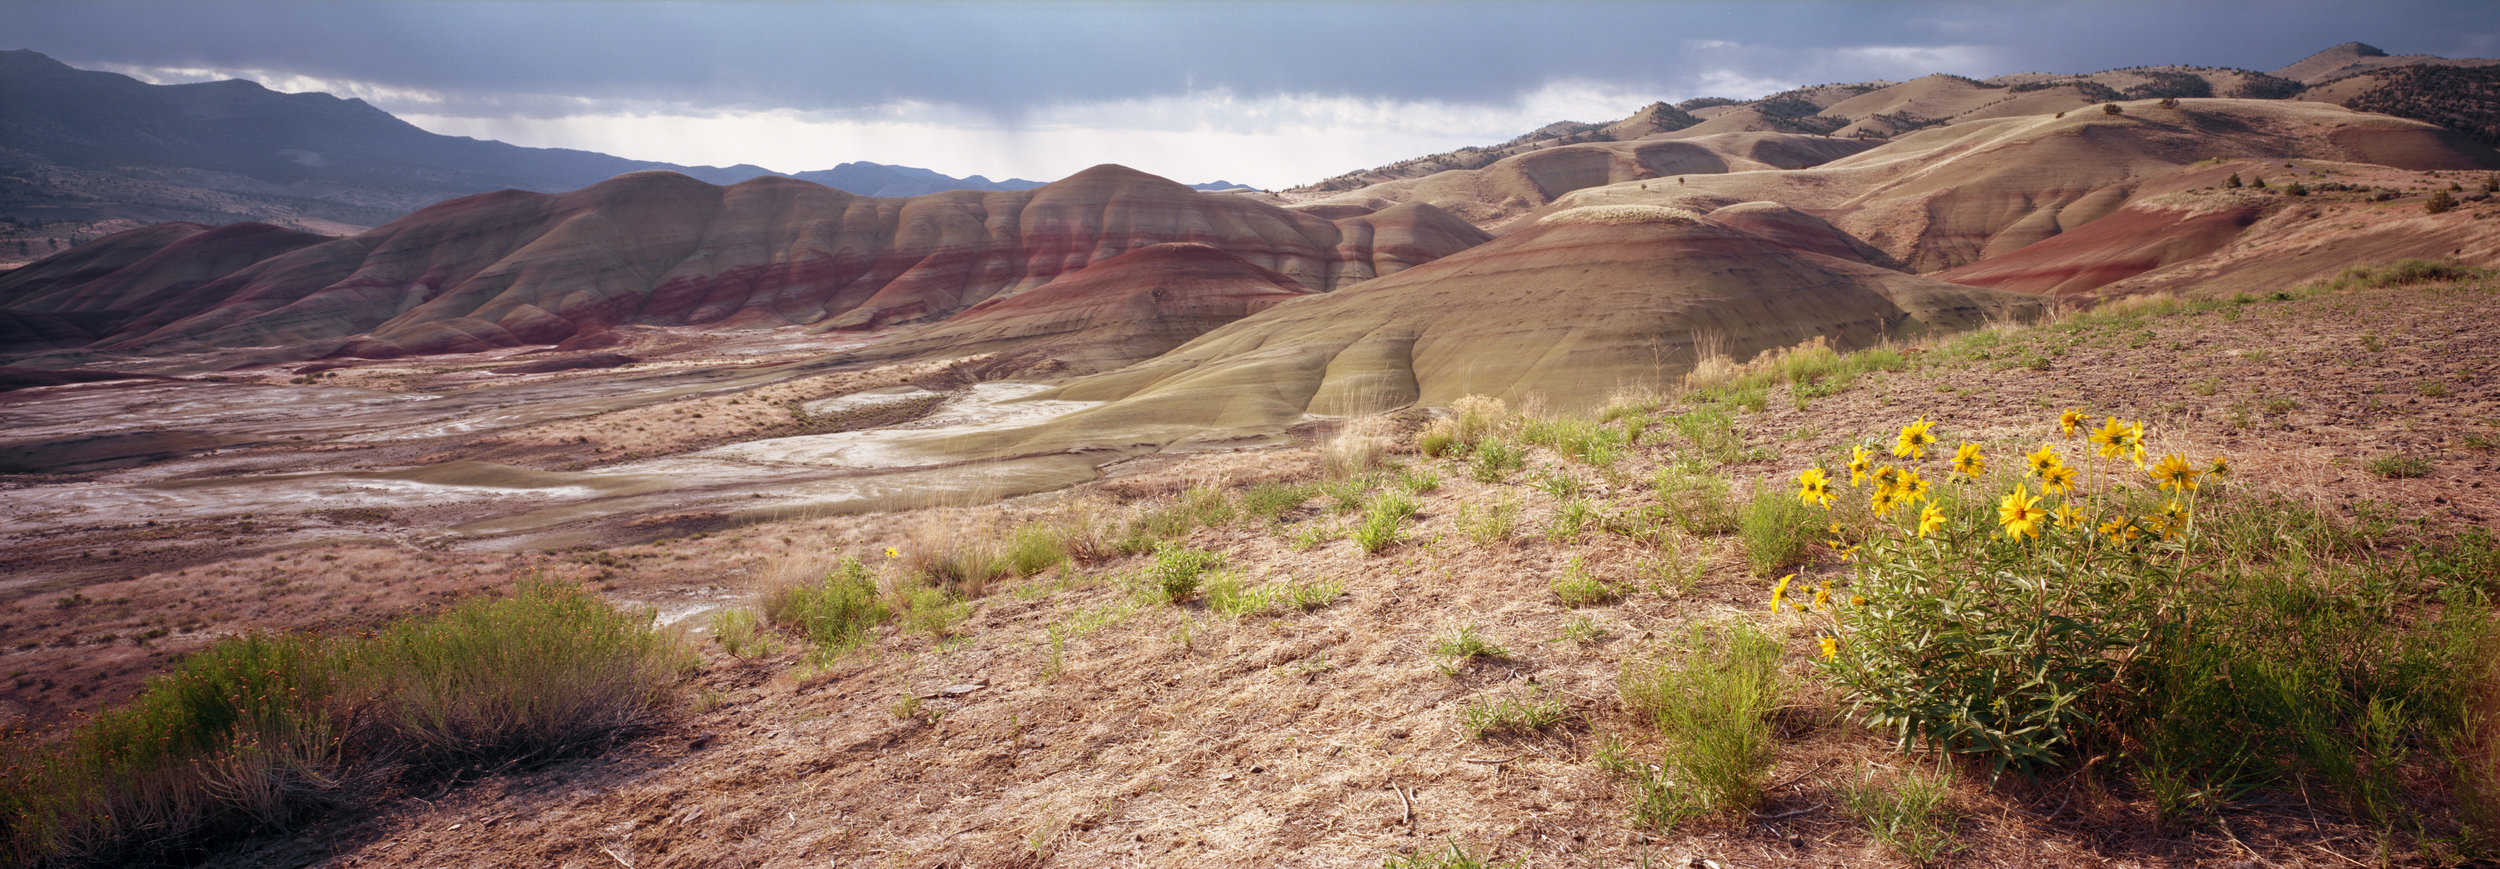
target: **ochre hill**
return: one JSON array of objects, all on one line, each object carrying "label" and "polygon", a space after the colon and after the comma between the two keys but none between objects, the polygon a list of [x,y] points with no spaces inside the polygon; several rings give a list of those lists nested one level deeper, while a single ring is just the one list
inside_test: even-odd
[{"label": "ochre hill", "polygon": [[[378,357],[588,340],[622,324],[699,325],[723,328],[816,324],[829,328],[869,328],[939,319],[997,296],[1010,296],[1139,247],[1175,242],[1207,244],[1314,290],[1327,291],[1411,267],[1484,241],[1481,230],[1424,205],[1332,221],[1241,197],[1209,194],[1120,166],[1099,166],[1037,190],[951,193],[878,200],[791,179],[761,178],[723,188],[667,172],[634,173],[559,196],[509,191],[447,201],[365,233],[264,258],[207,283],[169,284],[122,278],[123,268],[77,280],[13,279],[0,295],[0,309],[24,316],[74,311],[111,320],[93,347],[130,352],[181,346],[284,347],[294,354]],[[223,248],[184,251],[180,264],[232,260]],[[167,303],[127,307],[118,299],[163,297]]]},{"label": "ochre hill", "polygon": [[2412,170],[2470,170],[2500,167],[2500,155],[2452,131],[2415,121],[2304,102],[2212,99],[2178,101],[2174,108],[2152,100],[2120,102],[2117,115],[2100,109],[1966,122],[1901,136],[1880,147],[1809,169],[1685,176],[1670,184],[1616,184],[1569,193],[1543,211],[1607,204],[1658,204],[1705,210],[1764,199],[1817,215],[1921,273],[1950,269],[2006,254],[2116,213],[2136,199],[2220,183],[2231,159],[2305,163],[2322,168],[2355,163]]},{"label": "ochre hill", "polygon": [[1564,408],[1600,402],[1618,388],[1670,382],[1694,363],[1697,343],[1716,346],[1737,359],[1818,337],[1849,348],[2038,310],[2035,297],[1941,282],[1792,248],[1685,211],[1653,206],[1610,206],[1562,211],[1477,248],[1341,292],[1293,300],[1220,328],[1153,360],[1068,383],[1054,397],[1108,402],[979,446],[1003,454],[1097,446],[1112,432],[1136,442],[1164,443],[1213,431],[1235,435],[1273,433],[1312,414],[1364,414],[1413,403],[1442,404],[1472,392],[1519,400],[1533,395]]},{"label": "ochre hill", "polygon": [[1509,156],[1481,168],[1444,171],[1416,178],[1388,181],[1301,203],[1296,207],[1322,214],[1355,214],[1406,202],[1428,203],[1484,227],[1498,224],[1549,203],[1568,192],[1608,184],[1663,179],[1681,175],[1811,167],[1874,147],[1878,142],[1785,133],[1741,132],[1688,138],[1653,138],[1636,141],[1571,144]]}]

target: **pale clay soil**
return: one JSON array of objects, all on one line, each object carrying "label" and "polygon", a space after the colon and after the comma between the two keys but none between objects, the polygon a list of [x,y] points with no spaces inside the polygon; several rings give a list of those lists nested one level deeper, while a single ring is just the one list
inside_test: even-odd
[{"label": "pale clay soil", "polygon": [[[1681,591],[1636,575],[1657,550],[1604,532],[1561,543],[1539,533],[1559,502],[1528,482],[1561,468],[1609,510],[1650,500],[1646,479],[1680,441],[1662,428],[1611,476],[1532,449],[1529,470],[1490,486],[1445,461],[1406,543],[1369,557],[1344,538],[1297,549],[1296,535],[1352,521],[1317,498],[1272,527],[1248,522],[1191,536],[1252,578],[1342,581],[1344,596],[1316,611],[1234,620],[1197,605],[1136,607],[1117,583],[1046,574],[993,590],[945,642],[889,624],[873,645],[807,674],[796,642],[779,655],[740,662],[710,643],[688,702],[647,735],[601,756],[400,797],[235,847],[211,865],[436,866],[1363,866],[1455,841],[1474,854],[1534,866],[1682,865],[1699,857],[1726,866],[1898,865],[1838,808],[1837,782],[1920,762],[1840,717],[1841,702],[1805,676],[1811,626],[1783,618],[1796,691],[1757,813],[1649,835],[1625,820],[1626,792],[1589,760],[1601,734],[1624,734],[1639,751],[1657,750],[1614,701],[1617,670],[1692,619],[1757,619],[1767,592],[1729,538],[1682,543],[1710,566],[1698,585]],[[2146,420],[2157,452],[2231,456],[2237,475],[2222,497],[2277,493],[2339,511],[2489,528],[2500,525],[2500,493],[2489,488],[2500,430],[2500,327],[2489,288],[2364,290],[2147,320],[2142,328],[2090,335],[2037,370],[2009,362],[2044,333],[2013,333],[1990,360],[1876,376],[1799,410],[1779,387],[1765,411],[1737,417],[1748,444],[1777,456],[1728,469],[1784,497],[1796,473],[1924,414],[1950,443],[1981,441],[2001,463],[2038,444],[2065,407]],[[58,605],[56,590],[0,606],[0,699],[39,722],[130,693],[140,678],[215,636],[247,628],[356,628],[537,572],[582,579],[699,630],[707,611],[742,602],[767,572],[1008,529],[1019,519],[1117,512],[1197,484],[1234,485],[1315,475],[1312,448],[1132,460],[1093,484],[1003,503],[774,523],[599,551],[548,554],[473,552],[384,544],[322,545],[202,562],[78,588],[86,602]],[[2379,861],[2376,835],[2290,800],[2252,799],[2209,828],[2156,832],[2124,782],[2088,775],[1991,782],[1974,770],[1957,787],[1964,866],[2330,866]],[[1473,699],[1538,692],[1565,700],[1573,719],[1538,736],[1469,740],[1456,712]],[[1576,559],[1594,576],[1640,583],[1621,603],[1572,610],[1557,602],[1548,584]],[[1444,675],[1430,646],[1470,624],[1513,655]],[[1505,499],[1520,505],[1515,537],[1488,546],[1464,533],[1459,515]],[[2430,459],[2428,477],[2387,481],[2362,470],[2367,460],[2397,451]],[[1561,641],[1565,625],[1586,615],[1606,631],[1587,645]],[[1083,566],[1096,578],[1141,567],[1134,557]],[[1845,568],[1821,553],[1807,577],[1840,576]],[[893,714],[905,695],[926,695],[914,717]],[[1066,638],[1051,674],[1051,630]]]}]

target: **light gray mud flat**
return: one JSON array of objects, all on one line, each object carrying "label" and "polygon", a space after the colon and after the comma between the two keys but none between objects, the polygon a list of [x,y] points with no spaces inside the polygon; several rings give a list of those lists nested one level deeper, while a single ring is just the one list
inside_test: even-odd
[{"label": "light gray mud flat", "polygon": [[[932,413],[897,428],[761,439],[587,470],[549,471],[478,461],[407,463],[453,438],[745,387],[815,372],[815,366],[777,366],[773,369],[694,369],[416,394],[317,386],[141,381],[31,390],[0,396],[0,454],[77,472],[68,476],[15,475],[0,484],[0,590],[22,590],[126,571],[126,565],[94,565],[77,547],[84,538],[142,552],[177,537],[196,551],[206,535],[233,553],[327,541],[387,539],[407,544],[513,550],[638,541],[761,520],[946,504],[969,504],[1074,485],[1135,450],[1062,450],[1040,455],[974,455],[967,444],[1084,409],[1089,403],[1026,399],[1043,386],[987,382],[956,391]],[[926,397],[926,392],[904,389],[854,396],[862,403]]]}]

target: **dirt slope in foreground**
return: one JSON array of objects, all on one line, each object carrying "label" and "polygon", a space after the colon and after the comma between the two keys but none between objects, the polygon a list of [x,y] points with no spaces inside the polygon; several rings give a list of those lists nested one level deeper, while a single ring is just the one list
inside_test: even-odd
[{"label": "dirt slope in foreground", "polygon": [[[611,755],[418,796],[231,850],[211,865],[890,866],[1108,865],[1361,866],[1457,841],[1479,855],[1538,866],[1614,866],[1701,856],[1729,866],[1898,865],[1837,808],[1833,783],[1866,763],[1903,764],[1877,738],[1835,720],[1835,699],[1807,689],[1784,720],[1760,820],[1644,834],[1623,820],[1624,796],[1589,760],[1600,735],[1632,730],[1612,699],[1616,668],[1691,619],[1758,616],[1765,592],[1727,538],[1678,538],[1705,571],[1688,591],[1642,577],[1663,551],[1595,531],[1573,540],[1545,534],[1562,504],[1535,481],[1568,477],[1607,513],[1651,502],[1647,478],[1681,441],[1661,433],[1607,473],[1539,451],[1503,484],[1479,483],[1445,462],[1406,543],[1371,557],[1323,530],[1350,522],[1319,497],[1269,523],[1243,522],[1190,535],[1253,579],[1343,582],[1343,595],[1316,611],[1234,620],[1197,607],[1137,606],[1105,576],[1139,568],[1141,559],[1107,561],[993,590],[945,642],[889,626],[872,645],[809,675],[792,652],[742,663],[713,651],[689,709],[663,731]],[[1947,437],[2010,446],[2042,437],[2047,415],[2064,406],[2148,420],[2158,450],[2233,456],[2236,496],[2276,492],[2402,533],[2405,518],[2449,528],[2500,526],[2500,491],[2489,488],[2500,430],[2500,325],[2487,312],[2500,285],[2358,291],[2116,322],[2104,329],[1988,331],[1911,354],[1934,365],[1875,377],[1799,408],[1777,389],[1765,410],[1736,417],[1745,448],[1763,455],[1723,469],[1739,486],[1763,480],[1780,496],[1798,469],[1925,413]],[[1199,484],[1235,486],[1314,473],[1307,449],[1156,460],[1075,492],[993,506],[775,524],[570,558],[604,575],[613,595],[676,615],[736,602],[759,574],[850,553],[933,546],[1069,510],[1101,516]],[[2144,801],[2106,783],[2055,777],[2036,784],[1966,775],[1957,787],[1964,866],[2328,865],[2381,859],[2376,834],[2295,798],[2225,809],[2226,827],[2154,830]],[[87,591],[143,610],[174,589],[241,577],[293,579],[268,593],[280,601],[320,595],[319,551],[262,559]],[[1543,690],[1567,703],[1573,722],[1538,736],[1477,742],[1461,734],[1455,713],[1468,702]],[[1573,566],[1642,588],[1618,604],[1571,611],[1555,601],[1547,583]],[[1430,645],[1470,624],[1513,654],[1444,676]],[[2361,469],[2370,458],[2399,453],[2427,459],[2427,476],[2384,480]],[[1517,504],[1515,533],[1483,543],[1465,530],[1499,502]],[[1580,645],[1559,638],[1583,614],[1604,633]],[[4,639],[15,649],[33,607],[22,602]],[[1811,640],[1792,624],[1791,666],[1801,665]],[[896,717],[905,695],[924,696],[913,717]],[[132,628],[92,623],[80,631],[112,635]],[[2398,842],[2391,861],[2418,863]],[[1841,569],[1822,559],[1808,577]]]}]

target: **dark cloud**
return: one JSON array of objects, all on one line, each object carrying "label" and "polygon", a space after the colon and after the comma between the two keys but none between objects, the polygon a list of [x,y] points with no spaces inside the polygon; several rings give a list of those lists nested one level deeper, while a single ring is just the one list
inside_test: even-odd
[{"label": "dark cloud", "polygon": [[844,109],[905,99],[962,104],[1012,117],[1029,105],[1227,88],[1242,94],[1308,92],[1402,99],[1493,100],[1563,79],[1602,79],[1684,96],[1712,81],[1822,82],[1945,72],[1979,76],[2018,71],[2087,71],[2138,64],[2186,63],[2271,69],[2343,40],[2363,40],[2397,53],[2489,54],[2500,39],[2500,19],[2485,0],[2394,2],[1884,2],[1282,3],[1200,2],[808,4],[792,2],[619,3],[579,2],[51,2],[11,4],[7,42],[76,63],[265,70],[445,93],[458,111],[561,112],[546,96],[641,100],[729,109]]}]

